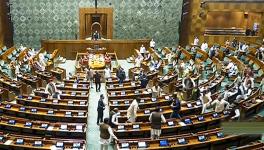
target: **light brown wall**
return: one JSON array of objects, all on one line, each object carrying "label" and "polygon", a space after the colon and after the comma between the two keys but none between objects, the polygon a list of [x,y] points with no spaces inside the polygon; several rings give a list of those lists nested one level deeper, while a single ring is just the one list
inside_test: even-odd
[{"label": "light brown wall", "polygon": [[[205,7],[200,7],[201,5],[201,1],[203,0],[193,0],[191,4],[191,13],[189,14],[191,18],[190,23],[191,21],[189,28],[190,33],[186,39],[187,43],[189,43],[189,44],[193,42],[194,36],[198,36],[201,43],[205,40],[211,44],[215,43],[219,43],[222,44],[225,40],[226,39],[230,39],[234,37],[232,36],[210,36],[204,37],[204,33],[206,25],[207,16],[208,12],[234,12],[238,14],[240,14],[236,12],[248,12],[250,17],[251,12],[260,14],[261,16],[256,15],[252,15],[252,18],[249,17],[248,20],[250,22],[254,21],[257,18],[261,18],[260,27],[260,31],[259,36],[261,37],[253,37],[254,39],[253,40],[263,37],[264,33],[264,3],[237,3],[227,2],[229,3],[221,2],[206,2],[204,6]],[[225,18],[227,19],[222,19],[229,23],[231,18]],[[212,20],[216,18],[208,18]],[[243,38],[250,38],[248,37],[240,37]],[[239,22],[235,23],[238,24]]]}]

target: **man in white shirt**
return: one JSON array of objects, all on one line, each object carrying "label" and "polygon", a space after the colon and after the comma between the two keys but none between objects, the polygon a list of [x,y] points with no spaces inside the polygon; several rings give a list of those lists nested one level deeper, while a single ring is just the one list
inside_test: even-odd
[{"label": "man in white shirt", "polygon": [[153,48],[154,50],[155,46],[155,41],[152,39],[150,42],[150,48]]},{"label": "man in white shirt", "polygon": [[146,52],[146,49],[143,44],[140,48],[140,52],[143,57],[144,57],[144,56]]},{"label": "man in white shirt", "polygon": [[139,56],[135,59],[135,67],[136,67],[140,68],[141,66],[141,62],[143,61],[143,57],[141,55],[137,55]]},{"label": "man in white shirt", "polygon": [[202,42],[201,49],[201,50],[206,51],[207,48],[208,50],[208,45],[206,41],[203,43]]},{"label": "man in white shirt", "polygon": [[210,103],[212,104],[210,105],[214,105],[215,107],[215,112],[219,113],[225,110],[226,109],[228,109],[230,104],[229,105],[229,101],[228,103],[225,98],[222,98],[220,101],[219,98],[218,98]]},{"label": "man in white shirt", "polygon": [[105,79],[107,79],[111,77],[111,70],[108,66],[104,69]]},{"label": "man in white shirt", "polygon": [[138,104],[140,100],[141,99],[137,98],[133,100],[133,101],[129,107],[127,111],[127,115],[128,121],[129,122],[133,123],[136,122],[137,112],[139,108],[139,104]]},{"label": "man in white shirt", "polygon": [[157,98],[161,96],[161,94],[162,88],[161,90],[160,86],[157,85],[159,84],[155,84],[152,88],[151,91],[152,89],[152,98]]},{"label": "man in white shirt", "polygon": [[194,40],[193,45],[198,46],[199,45],[199,41],[198,37],[195,37]]}]

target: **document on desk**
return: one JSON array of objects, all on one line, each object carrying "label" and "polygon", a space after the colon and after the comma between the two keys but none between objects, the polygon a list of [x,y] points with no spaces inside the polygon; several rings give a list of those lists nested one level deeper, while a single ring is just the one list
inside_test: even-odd
[{"label": "document on desk", "polygon": [[53,130],[54,127],[52,126],[50,126],[46,129],[50,131]]},{"label": "document on desk", "polygon": [[12,140],[8,140],[3,144],[5,145],[9,145],[14,141]]},{"label": "document on desk", "polygon": [[179,125],[181,126],[185,126],[187,125],[183,122],[179,122]]}]

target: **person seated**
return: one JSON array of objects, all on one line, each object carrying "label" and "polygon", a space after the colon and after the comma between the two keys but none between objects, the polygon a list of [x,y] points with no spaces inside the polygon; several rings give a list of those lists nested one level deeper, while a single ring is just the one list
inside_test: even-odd
[{"label": "person seated", "polygon": [[155,70],[159,70],[160,67],[162,63],[162,60],[156,60],[154,64],[154,68]]},{"label": "person seated", "polygon": [[101,39],[99,32],[96,30],[93,34],[93,40],[96,40]]},{"label": "person seated", "polygon": [[43,71],[41,72],[45,71],[45,66],[43,66],[39,63],[40,62],[35,59],[34,63],[33,61],[33,66],[32,66],[35,70],[39,71]]},{"label": "person seated", "polygon": [[264,44],[262,44],[261,47],[258,48],[256,52],[257,59],[261,60],[262,62],[264,59]]},{"label": "person seated", "polygon": [[201,50],[206,51],[208,49],[208,45],[206,41],[204,41],[201,46]]},{"label": "person seated", "polygon": [[228,76],[231,77],[237,75],[238,71],[238,69],[237,65],[236,65],[233,63],[231,63],[229,67],[231,67],[229,69]]},{"label": "person seated", "polygon": [[143,62],[143,57],[141,55],[137,55],[139,56],[135,59],[135,67],[136,67],[140,68],[141,66],[142,60]]},{"label": "person seated", "polygon": [[53,96],[53,93],[54,95],[57,91],[58,92],[55,82],[55,77],[53,77],[48,81],[50,82],[46,85],[45,92],[49,94],[49,96]]},{"label": "person seated", "polygon": [[152,56],[151,55],[148,51],[147,51],[144,58],[144,61],[150,61]]}]

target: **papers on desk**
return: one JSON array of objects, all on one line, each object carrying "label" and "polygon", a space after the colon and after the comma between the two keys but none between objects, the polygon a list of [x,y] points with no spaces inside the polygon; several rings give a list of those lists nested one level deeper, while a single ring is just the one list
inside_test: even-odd
[{"label": "papers on desk", "polygon": [[179,122],[179,125],[181,126],[185,126],[187,125],[183,122]]},{"label": "papers on desk", "polygon": [[49,126],[47,129],[47,130],[51,131],[55,128],[53,126]]},{"label": "papers on desk", "polygon": [[131,82],[131,86],[136,86],[135,82]]}]

